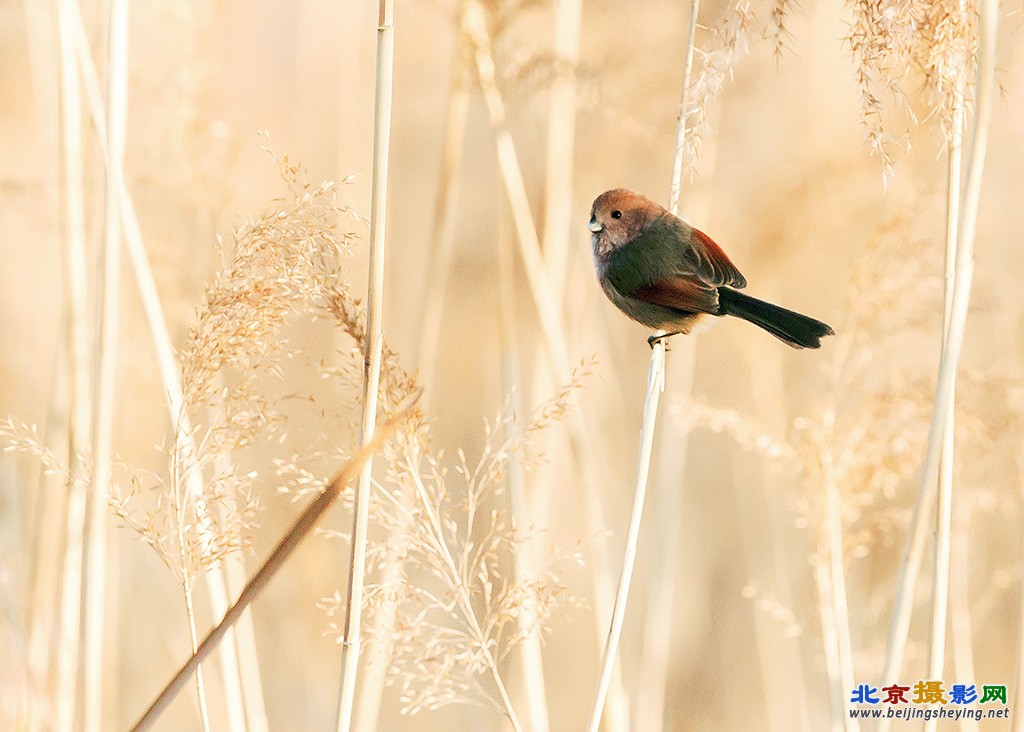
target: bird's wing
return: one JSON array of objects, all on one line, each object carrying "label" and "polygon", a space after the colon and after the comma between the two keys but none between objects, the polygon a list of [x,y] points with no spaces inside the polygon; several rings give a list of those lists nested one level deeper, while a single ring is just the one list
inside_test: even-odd
[{"label": "bird's wing", "polygon": [[739,289],[746,287],[746,280],[719,245],[703,232],[687,224],[675,217],[665,216],[656,224],[671,228],[680,241],[689,241],[689,245],[682,248],[682,264],[678,274],[693,274],[707,284],[715,287],[728,286]]},{"label": "bird's wing", "polygon": [[640,287],[633,292],[631,297],[649,303],[690,313],[718,313],[719,307],[717,288],[710,287],[694,276],[678,276],[671,278],[665,278]]},{"label": "bird's wing", "polygon": [[695,227],[692,231],[691,244],[691,251],[699,253],[699,275],[707,282],[716,286],[728,286],[741,289],[746,286],[745,278],[717,243]]},{"label": "bird's wing", "polygon": [[661,306],[689,312],[718,313],[718,287],[725,286],[741,288],[746,285],[745,279],[719,246],[708,236],[667,213],[653,221],[633,241],[611,253],[607,274],[612,285],[623,295]]}]

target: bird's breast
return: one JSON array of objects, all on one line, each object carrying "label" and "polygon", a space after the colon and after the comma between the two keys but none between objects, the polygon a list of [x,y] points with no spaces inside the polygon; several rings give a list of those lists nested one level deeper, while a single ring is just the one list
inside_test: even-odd
[{"label": "bird's breast", "polygon": [[600,234],[596,233],[592,235],[592,249],[595,260],[599,262],[603,259],[607,259],[614,247],[608,236],[604,233]]}]

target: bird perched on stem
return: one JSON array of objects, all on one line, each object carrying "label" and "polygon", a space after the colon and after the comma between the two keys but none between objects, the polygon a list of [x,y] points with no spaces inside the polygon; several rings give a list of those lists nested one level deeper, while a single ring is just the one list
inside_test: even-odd
[{"label": "bird perched on stem", "polygon": [[604,292],[619,309],[632,319],[649,327],[665,331],[665,335],[649,337],[649,343],[681,333],[687,334],[704,315],[735,316],[755,324],[794,348],[819,348],[821,337],[835,334],[830,326],[815,319],[741,293],[737,289],[746,287],[746,280],[720,247],[708,236],[687,224],[660,205],[638,193],[625,189],[612,189],[601,194],[593,203],[589,225],[597,275]]}]

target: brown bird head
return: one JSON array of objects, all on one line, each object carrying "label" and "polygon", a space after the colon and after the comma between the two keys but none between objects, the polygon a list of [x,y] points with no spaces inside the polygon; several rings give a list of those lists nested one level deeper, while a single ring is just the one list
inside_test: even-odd
[{"label": "brown bird head", "polygon": [[640,194],[626,189],[619,188],[606,191],[596,198],[593,204],[588,228],[593,232],[592,239],[593,252],[596,257],[601,257],[631,241],[641,233],[646,226],[666,212],[663,207]]}]

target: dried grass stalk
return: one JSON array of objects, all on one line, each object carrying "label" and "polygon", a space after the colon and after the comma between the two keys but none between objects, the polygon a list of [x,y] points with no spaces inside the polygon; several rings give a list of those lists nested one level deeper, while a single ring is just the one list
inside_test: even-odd
[{"label": "dried grass stalk", "polygon": [[[420,412],[414,413],[384,454],[386,469],[371,495],[370,510],[376,530],[367,551],[368,570],[380,572],[377,583],[368,585],[364,603],[370,631],[383,630],[384,636],[369,636],[371,651],[389,657],[391,679],[400,681],[403,712],[411,714],[453,703],[490,706],[519,725],[502,667],[513,652],[541,630],[555,601],[565,588],[548,566],[537,566],[531,575],[509,578],[507,569],[533,539],[500,504],[504,481],[533,439],[551,424],[566,417],[571,396],[579,387],[579,373],[537,412],[533,420],[499,445],[494,439],[513,422],[508,414],[486,425],[484,455],[472,465],[460,451],[452,469],[442,462],[443,453],[431,453],[427,437],[429,426]],[[398,365],[396,355],[384,346],[380,397],[385,406],[399,402],[418,388],[415,379]],[[362,348],[368,337],[361,307],[342,290],[332,299],[331,308],[338,323]],[[343,594],[338,592],[320,604],[330,617],[343,613]],[[344,632],[332,621],[330,627],[340,640]],[[454,489],[455,480],[465,483],[465,491]]]},{"label": "dried grass stalk", "polygon": [[[944,423],[938,487],[938,510],[934,572],[932,588],[931,639],[929,646],[929,678],[943,678],[949,597],[950,569],[952,534],[955,419],[955,395],[951,395],[950,409]],[[945,266],[943,294],[943,347],[948,337],[956,272],[962,177],[962,142],[965,112],[966,57],[956,64],[952,110],[948,145]],[[966,16],[966,0],[960,0],[958,9],[961,16]],[[926,723],[927,729],[936,729],[937,718]]]},{"label": "dried grass stalk", "polygon": [[[374,120],[375,124],[374,137],[367,322],[368,339],[364,346],[363,405],[360,442],[366,445],[374,436],[383,346],[383,315],[385,238],[394,59],[394,0],[381,0],[379,6]],[[351,727],[361,645],[361,624],[372,467],[372,458],[363,465],[355,498],[345,622],[342,652],[342,667],[337,716],[337,730],[347,732]]]},{"label": "dried grass stalk", "polygon": [[459,182],[462,166],[466,127],[469,108],[470,57],[471,49],[467,39],[460,33],[456,44],[445,129],[443,157],[441,163],[430,243],[431,251],[422,300],[425,304],[418,355],[422,384],[433,384],[436,365],[445,298],[455,240],[455,227],[459,196]]},{"label": "dried grass stalk", "polygon": [[[521,394],[515,387],[522,381],[519,363],[520,349],[516,329],[516,302],[514,268],[514,245],[505,228],[501,226],[498,245],[498,275],[500,303],[501,366],[503,389],[510,397],[510,404],[514,414],[524,413]],[[524,611],[517,615],[518,631],[524,638],[520,662],[520,681],[526,697],[529,728],[537,732],[547,732],[550,726],[541,643],[541,620],[534,612]],[[517,463],[512,463],[508,471],[508,492],[512,519],[515,526],[535,526],[536,516],[532,508],[525,470]],[[514,570],[516,581],[529,581],[538,575],[535,557],[541,537],[534,537],[534,542],[524,544],[514,555]],[[533,497],[535,505],[550,502],[552,493],[543,482]]]},{"label": "dried grass stalk", "polygon": [[[541,242],[549,283],[554,289],[556,302],[564,302],[567,271],[572,238],[570,234],[573,211],[573,172],[577,98],[577,67],[579,62],[582,4],[581,0],[558,0],[554,7],[553,44],[553,74],[549,90],[544,179],[543,222]],[[529,634],[521,655],[521,670],[530,728],[539,732],[547,732],[550,725],[539,631]],[[520,525],[533,525],[534,514],[527,499],[525,477],[519,469],[510,472],[510,498]],[[514,272],[510,260],[504,262],[503,287],[503,311],[506,331],[514,328],[514,299],[509,291],[514,281]],[[553,498],[550,480],[538,480],[532,502],[542,514],[548,515]],[[516,555],[516,570],[519,577],[529,579],[534,573],[533,547],[526,545]],[[535,380],[547,384],[542,359],[544,344],[539,342]],[[524,613],[519,620],[522,630],[535,625],[535,619]],[[500,245],[503,258],[508,253],[503,241]],[[506,338],[506,345],[510,345],[514,338]]]},{"label": "dried grass stalk", "polygon": [[555,67],[550,89],[546,145],[542,244],[550,280],[559,293],[563,291],[572,238],[570,234],[573,196],[573,168],[577,95],[577,83],[576,68],[579,62],[582,0],[558,0],[555,5],[555,13],[553,49]]},{"label": "dried grass stalk", "polygon": [[[505,103],[498,85],[491,38],[484,9],[479,0],[466,0],[461,18],[463,31],[473,44],[477,77],[494,134],[499,170],[512,213],[514,225],[544,343],[543,353],[556,384],[572,372],[568,351],[568,338],[560,303],[554,294],[562,289],[553,287],[541,251],[540,243],[514,141],[507,126]],[[586,480],[578,482],[587,534],[596,537],[605,537],[604,519],[598,504],[591,499],[599,483],[598,456],[591,447],[586,426],[575,412],[569,418],[569,434],[575,468]],[[596,618],[611,617],[611,571],[602,539],[598,538],[599,545],[589,565],[595,587]],[[619,676],[613,675],[613,695],[616,730],[628,725],[627,699]],[[599,636],[603,631],[597,626]]]},{"label": "dried grass stalk", "polygon": [[221,620],[207,635],[197,649],[160,693],[132,728],[136,732],[140,732],[151,727],[207,656],[215,649],[231,626],[236,623],[248,606],[256,600],[295,550],[313,530],[322,516],[340,495],[343,489],[359,475],[366,462],[381,450],[386,441],[393,436],[415,405],[419,395],[415,395],[404,404],[398,406],[394,414],[380,425],[374,436],[361,447],[352,458],[330,481],[325,488],[295,521],[245,586],[238,598],[230,607]]},{"label": "dried grass stalk", "polygon": [[477,76],[494,133],[499,168],[509,201],[532,296],[538,313],[539,324],[544,336],[547,356],[557,380],[567,375],[571,366],[560,305],[555,299],[541,251],[541,246],[513,138],[507,127],[505,103],[498,86],[495,66],[486,14],[479,0],[467,0],[462,18],[463,31],[473,44]]},{"label": "dried grass stalk", "polygon": [[[617,661],[618,650],[633,571],[650,466],[660,395],[664,389],[665,369],[665,344],[663,339],[653,343],[644,405],[633,507],[626,541],[624,558],[600,674],[587,728],[591,732],[595,732],[599,729],[613,669]],[[688,128],[687,115],[697,22],[700,0],[692,0],[686,55],[670,188],[670,209],[674,214],[678,213],[679,199]],[[664,335],[663,331],[658,331],[655,335]]]},{"label": "dried grass stalk", "polygon": [[[675,605],[681,563],[680,559],[682,502],[679,495],[679,485],[685,476],[689,446],[688,435],[684,434],[681,441],[678,431],[662,427],[656,448],[659,457],[655,475],[656,518],[653,530],[658,538],[658,556],[653,558],[643,623],[643,642],[635,692],[637,699],[634,706],[633,729],[665,729],[667,683],[673,660],[673,630],[677,613]],[[666,365],[666,378],[680,394],[688,394],[692,386],[696,352],[692,340],[680,354],[676,347],[674,359]]]},{"label": "dried grass stalk", "polygon": [[962,347],[973,279],[973,254],[981,186],[987,148],[995,85],[998,3],[994,0],[982,0],[979,30],[976,94],[976,113],[972,134],[973,145],[958,237],[955,273],[948,328],[940,360],[932,417],[911,530],[903,554],[882,678],[885,683],[893,683],[900,673],[913,607],[914,594],[936,498],[935,486],[938,478],[946,421],[951,413],[958,366]]},{"label": "dried grass stalk", "polygon": [[[891,364],[892,373],[880,380],[871,349],[886,349],[894,337],[906,338],[907,323],[922,333],[931,323],[920,319],[921,303],[938,302],[937,279],[922,272],[918,250],[927,247],[928,237],[910,230],[909,221],[923,218],[917,214],[897,221],[869,240],[865,257],[855,271],[849,299],[859,307],[845,308],[851,315],[831,352],[829,400],[816,416],[794,419],[792,436],[779,436],[736,411],[708,407],[698,402],[685,403],[671,412],[685,431],[697,426],[730,435],[745,450],[758,452],[781,470],[798,475],[802,489],[795,495],[800,524],[814,529],[812,560],[829,688],[832,727],[842,729],[850,723],[846,713],[850,679],[857,673],[850,631],[858,616],[848,607],[847,586],[850,560],[868,555],[872,545],[883,542],[895,523],[902,521],[901,509],[891,505],[901,486],[911,478],[917,466],[913,456],[925,448],[924,428],[930,409],[926,376],[901,372],[908,366]],[[867,508],[878,501],[885,508],[869,512]],[[891,316],[887,322],[877,317],[878,312]]]},{"label": "dried grass stalk", "polygon": [[[193,433],[191,419],[185,406],[179,365],[131,196],[123,176],[116,176],[110,179],[119,186],[117,191],[124,238],[147,322],[154,341],[160,378],[167,398],[167,407],[172,428],[185,454],[194,455],[196,450],[191,441]],[[80,8],[73,2],[69,14],[71,41],[81,74],[104,165],[109,169],[113,167],[107,148],[106,117],[96,68],[92,58]],[[241,687],[237,679],[239,666],[233,639],[230,635],[219,655],[226,691],[226,699],[232,720],[239,719],[243,701],[234,691]],[[221,567],[216,564],[207,568],[204,577],[211,611],[216,618],[227,609],[227,590]],[[188,491],[201,506],[205,488],[199,471],[187,471]],[[247,636],[244,640],[254,656],[255,637]]]},{"label": "dried grass stalk", "polygon": [[65,248],[65,289],[69,316],[68,320],[70,392],[68,443],[69,474],[65,524],[65,535],[57,666],[54,729],[70,730],[76,718],[80,657],[83,562],[87,500],[87,469],[86,453],[91,442],[89,345],[91,338],[87,297],[87,263],[83,184],[84,164],[82,141],[83,117],[78,67],[75,58],[72,26],[76,0],[61,0],[58,5],[58,40],[60,100],[63,235]]},{"label": "dried grass stalk", "polygon": [[93,408],[93,434],[86,561],[86,595],[83,615],[85,635],[84,652],[84,725],[86,730],[102,729],[102,696],[105,677],[103,659],[107,556],[107,538],[112,452],[113,421],[117,371],[121,273],[121,223],[119,193],[122,186],[127,115],[128,35],[128,6],[126,0],[111,0],[108,11],[108,53],[107,124],[109,163],[106,172],[102,266],[99,296],[100,323],[97,343],[95,393]]},{"label": "dried grass stalk", "polygon": [[[52,661],[52,637],[57,628],[58,610],[66,482],[40,468],[36,478],[27,484],[33,487],[31,534],[34,538],[27,564],[29,568],[27,662],[26,682],[32,697],[26,707],[16,709],[15,724],[18,728],[41,729],[50,712],[49,704],[42,703],[49,690],[48,683]],[[57,8],[55,3],[33,4],[24,6],[29,62],[35,99],[39,139],[45,142],[47,153],[39,158],[44,202],[48,210],[59,211],[61,191],[60,172],[59,53],[55,52]],[[68,369],[68,343],[59,339],[53,359],[44,436],[45,444],[54,448],[67,443]],[[60,333],[67,331],[68,309],[65,304],[61,309]]]},{"label": "dried grass stalk", "polygon": [[[274,405],[257,387],[260,377],[280,374],[280,361],[294,355],[282,333],[290,315],[299,312],[327,315],[329,298],[339,287],[338,261],[348,242],[335,237],[337,209],[332,182],[314,188],[298,181],[299,170],[285,158],[279,161],[281,173],[291,187],[292,200],[236,231],[230,248],[223,253],[224,265],[209,286],[183,350],[181,370],[182,412],[178,425],[195,425],[190,433],[175,433],[169,452],[169,477],[156,476],[155,505],[149,505],[141,487],[154,479],[130,475],[132,491],[118,491],[114,508],[120,519],[150,545],[182,583],[190,625],[195,625],[190,609],[194,579],[214,573],[222,577],[222,561],[245,547],[256,517],[257,503],[253,490],[258,473],[236,471],[238,452],[263,446],[267,440],[279,436]],[[238,720],[245,720],[239,680],[225,686],[238,703]],[[237,648],[227,648],[226,674],[238,675]]]},{"label": "dried grass stalk", "polygon": [[[499,442],[499,435],[515,424],[508,410],[485,426],[485,445],[479,460],[471,464],[460,450],[452,467],[428,448],[426,422],[411,420],[383,455],[389,467],[376,492],[374,514],[385,538],[371,546],[372,566],[381,567],[393,564],[396,557],[404,561],[402,576],[368,588],[367,605],[369,613],[398,611],[393,634],[372,641],[391,646],[393,674],[401,682],[402,713],[412,714],[457,703],[486,706],[506,716],[515,730],[523,729],[501,667],[515,651],[540,631],[564,588],[553,568],[556,557],[528,574],[510,576],[507,569],[534,539],[501,504],[504,482],[532,440],[553,423],[564,418],[571,395],[579,388],[579,373],[523,427],[512,430],[512,436]],[[341,608],[340,596],[322,602],[330,616]]]}]

